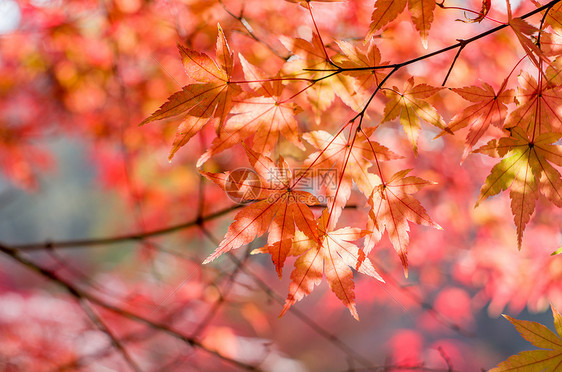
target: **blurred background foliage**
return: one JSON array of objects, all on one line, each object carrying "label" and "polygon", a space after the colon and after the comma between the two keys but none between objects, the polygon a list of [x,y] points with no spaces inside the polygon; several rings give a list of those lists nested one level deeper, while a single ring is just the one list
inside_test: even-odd
[{"label": "blurred background foliage", "polygon": [[[187,81],[175,44],[179,43],[213,56],[218,22],[226,32],[232,50],[274,75],[289,55],[277,36],[309,36],[312,26],[309,14],[295,4],[281,1],[233,0],[178,0],[24,1],[0,0],[0,242],[20,250],[35,264],[111,304],[165,324],[201,344],[179,340],[154,327],[142,323],[79,298],[4,255],[0,262],[0,369],[8,371],[99,370],[237,370],[243,367],[215,356],[212,351],[250,366],[276,371],[372,370],[383,365],[439,370],[472,371],[490,367],[527,346],[509,323],[497,317],[502,312],[550,325],[549,302],[562,309],[562,258],[548,255],[561,244],[562,213],[540,204],[525,236],[523,249],[518,253],[508,198],[498,196],[473,209],[480,185],[494,162],[474,155],[459,166],[464,136],[451,136],[432,141],[434,131],[420,139],[420,157],[414,157],[398,126],[388,125],[378,133],[386,145],[403,150],[405,166],[416,167],[417,174],[440,184],[422,194],[422,202],[444,231],[412,227],[410,251],[411,273],[407,281],[388,241],[372,257],[388,285],[358,276],[356,288],[361,323],[352,319],[325,285],[282,318],[278,318],[289,282],[288,274],[279,281],[268,258],[247,254],[264,239],[204,267],[200,262],[217,246],[233,216],[229,213],[161,235],[93,246],[86,242],[57,246],[61,241],[141,234],[189,222],[233,206],[220,189],[202,180],[194,164],[212,140],[212,128],[194,140],[169,163],[166,157],[175,128],[173,123],[158,123],[138,128],[138,124]],[[517,40],[504,31],[471,48],[456,65],[450,80],[457,87],[488,80],[499,86],[518,58]],[[361,40],[369,25],[373,1],[349,1],[314,5],[317,24],[333,48],[332,38]],[[411,24],[406,20],[395,23],[379,37],[384,60],[400,61],[425,53]],[[436,49],[483,30],[490,25],[453,22],[458,15],[440,11],[430,34],[430,47]],[[429,83],[439,85],[453,55],[444,54],[408,68],[408,73],[425,76]],[[236,149],[234,154],[218,156],[206,164],[207,170],[220,171],[245,162],[242,150]],[[323,127],[333,129],[343,122],[348,110],[339,100],[321,117]],[[461,98],[435,103],[451,117],[465,105]],[[359,200],[357,209],[346,210],[340,222],[366,220]],[[369,111],[374,121],[380,120],[383,104],[375,100]],[[300,125],[313,129],[312,115],[302,114]],[[505,17],[497,1],[491,16]],[[479,1],[464,2],[478,10]]]}]

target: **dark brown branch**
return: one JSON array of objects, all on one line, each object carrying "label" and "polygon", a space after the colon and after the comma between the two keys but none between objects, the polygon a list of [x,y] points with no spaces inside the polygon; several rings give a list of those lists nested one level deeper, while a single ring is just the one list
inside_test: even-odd
[{"label": "dark brown branch", "polygon": [[[112,237],[62,241],[48,242],[40,242],[17,245],[11,245],[11,249],[19,251],[39,251],[57,248],[67,248],[84,247],[117,244],[130,241],[141,241],[146,238],[170,234],[189,228],[200,225],[201,221],[209,221],[223,216],[245,206],[246,205],[239,204],[213,213],[206,216],[175,225],[170,226],[141,233],[136,233]],[[352,209],[357,208],[357,205],[347,205],[345,209]],[[327,205],[317,205],[310,208],[325,208]]]},{"label": "dark brown branch", "polygon": [[[338,69],[307,69],[307,71],[313,71],[334,72],[339,73],[347,71],[361,71],[368,70],[366,71],[381,69],[399,69],[409,65],[432,57],[454,49],[463,47],[471,43],[487,36],[495,33],[505,28],[509,27],[509,24],[503,24],[496,27],[476,35],[468,39],[460,41],[457,43],[412,59],[399,63],[377,66],[346,68],[339,67]],[[544,10],[548,10],[549,9],[562,0],[553,0],[547,4],[533,10],[518,18],[524,19],[528,18]]]},{"label": "dark brown branch", "polygon": [[20,264],[63,287],[75,298],[79,300],[86,300],[105,309],[118,315],[144,325],[152,329],[158,330],[182,341],[192,347],[200,349],[228,363],[240,368],[251,371],[261,371],[259,367],[253,366],[228,357],[216,351],[209,349],[196,339],[185,335],[173,329],[165,324],[154,321],[129,311],[110,304],[98,297],[88,292],[82,290],[55,273],[44,268],[25,257],[17,250],[0,243],[0,251]]},{"label": "dark brown branch", "polygon": [[463,50],[467,44],[463,42],[465,41],[463,40],[457,40],[462,43],[463,43],[458,50],[450,66],[442,84],[442,86],[445,86],[446,83],[458,58]]},{"label": "dark brown branch", "polygon": [[[53,242],[39,243],[32,243],[21,245],[15,245],[11,248],[20,251],[34,251],[55,248],[85,247],[92,246],[107,245],[121,243],[129,241],[140,241],[150,237],[164,235],[177,232],[197,225],[200,219],[196,219],[187,222],[141,233],[136,233],[118,236],[103,238],[99,238]],[[205,220],[212,220],[225,215],[244,206],[242,205],[236,205],[208,215],[202,218]]]}]

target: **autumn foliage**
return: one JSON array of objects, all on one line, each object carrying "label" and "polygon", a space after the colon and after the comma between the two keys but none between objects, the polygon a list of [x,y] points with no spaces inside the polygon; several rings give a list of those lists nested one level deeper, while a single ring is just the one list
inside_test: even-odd
[{"label": "autumn foliage", "polygon": [[[99,354],[118,355],[107,364],[133,370],[186,370],[182,353],[145,353],[159,348],[157,338],[164,334],[188,346],[205,371],[223,368],[279,370],[286,355],[275,348],[246,356],[235,320],[245,319],[256,336],[251,346],[257,349],[258,337],[277,341],[272,334],[289,312],[343,353],[341,369],[430,370],[462,371],[495,367],[492,372],[562,370],[561,344],[562,264],[560,252],[562,217],[562,1],[307,0],[266,1],[240,0],[149,2],[118,0],[39,5],[22,1],[20,27],[0,36],[0,167],[5,180],[33,195],[41,190],[41,177],[57,167],[56,153],[42,142],[56,135],[82,142],[103,188],[123,202],[119,213],[130,216],[115,222],[105,217],[103,238],[14,243],[1,237],[0,249],[10,264],[18,263],[66,290],[66,312],[81,311],[110,345],[90,354],[66,345],[46,357],[30,346],[23,361],[17,360],[18,330],[0,310],[0,325],[11,341],[0,341],[9,353],[3,362],[7,370],[23,370],[41,361],[53,369],[76,369],[89,364]],[[505,316],[527,341],[544,350],[468,358],[477,346],[446,336],[435,338],[442,331],[474,338],[476,315],[485,305],[495,317],[507,308],[511,311],[552,309],[558,337],[542,325]],[[138,249],[127,258],[127,265],[145,267],[166,262],[164,297],[146,277],[123,280],[117,270],[101,279],[95,266],[85,276],[58,253],[67,247],[107,247],[133,241]],[[377,305],[390,320],[398,308],[414,318],[414,329],[388,332],[373,360],[340,340],[329,315],[339,311],[332,299],[342,303],[356,320],[375,322]],[[242,275],[276,303],[265,310],[256,305],[261,299],[243,293]],[[329,362],[294,351],[304,371],[334,368]],[[121,294],[98,288],[87,277],[121,283]],[[333,295],[306,305],[305,297],[321,296],[323,280]],[[242,306],[220,315],[228,299]],[[165,304],[179,291],[177,307]],[[7,284],[5,294],[25,290]],[[74,320],[66,332],[80,333]],[[180,263],[165,261],[168,254],[179,257]],[[150,335],[139,336],[144,326]]]}]

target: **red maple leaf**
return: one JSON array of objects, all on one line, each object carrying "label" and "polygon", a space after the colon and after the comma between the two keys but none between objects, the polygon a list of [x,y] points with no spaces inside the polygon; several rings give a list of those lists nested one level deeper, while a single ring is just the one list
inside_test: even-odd
[{"label": "red maple leaf", "polygon": [[235,191],[237,197],[241,197],[241,202],[250,202],[235,217],[224,238],[215,251],[203,263],[209,263],[224,253],[248,243],[268,231],[267,247],[280,277],[284,263],[291,247],[296,227],[311,239],[316,240],[317,236],[315,218],[309,206],[319,204],[315,196],[306,191],[296,190],[294,185],[295,181],[287,163],[281,156],[277,166],[268,158],[247,149],[248,158],[256,172],[252,177],[252,172],[246,172],[244,177],[233,176],[232,172],[218,173],[200,172],[206,177],[218,185],[229,194]]},{"label": "red maple leaf", "polygon": [[410,195],[434,183],[415,176],[407,176],[411,169],[396,172],[388,182],[381,182],[374,189],[368,202],[371,207],[369,214],[369,223],[367,228],[373,232],[366,238],[365,249],[368,254],[375,243],[381,239],[383,233],[387,231],[390,240],[400,257],[406,276],[408,275],[407,247],[409,243],[409,228],[408,221],[440,229],[443,229],[432,220],[418,200]]},{"label": "red maple leaf", "polygon": [[247,81],[257,90],[242,101],[236,102],[229,113],[233,114],[220,129],[210,148],[199,159],[197,165],[199,167],[212,156],[243,141],[249,137],[253,136],[252,151],[263,154],[270,154],[272,150],[277,144],[281,134],[304,151],[303,146],[299,139],[298,124],[294,116],[302,110],[297,104],[286,102],[281,99],[284,87],[281,79],[266,80],[263,73],[246,61],[244,57],[239,55]]},{"label": "red maple leaf", "polygon": [[240,92],[239,86],[230,83],[233,67],[233,55],[230,50],[222,29],[219,24],[216,52],[218,65],[205,54],[178,45],[183,64],[187,75],[200,83],[187,85],[180,91],[175,93],[156,111],[150,116],[141,122],[142,125],[158,120],[174,117],[181,115],[182,119],[174,138],[169,158],[171,160],[176,152],[183,146],[209,122],[214,118],[218,119],[217,129],[221,128],[232,107],[232,97]]},{"label": "red maple leaf", "polygon": [[[507,104],[513,100],[513,89],[506,90],[507,78],[496,93],[492,87],[487,83],[483,83],[481,87],[471,86],[460,88],[453,88],[452,90],[468,101],[473,102],[473,104],[464,109],[461,113],[454,116],[447,126],[448,133],[453,133],[469,125],[469,132],[466,139],[466,144],[462,159],[466,158],[478,141],[486,132],[490,125],[494,125],[499,128],[502,128],[507,114]],[[444,130],[440,135],[445,134]]]},{"label": "red maple leaf", "polygon": [[384,281],[374,268],[370,260],[366,257],[364,252],[352,242],[363,237],[370,232],[355,228],[347,227],[335,230],[326,208],[318,221],[317,230],[317,237],[313,239],[300,232],[296,234],[289,254],[293,256],[299,256],[295,263],[295,267],[292,273],[288,296],[281,314],[282,315],[296,302],[301,300],[305,296],[310,294],[321,281],[324,273],[331,289],[350,311],[355,318],[359,320],[355,304],[354,284],[352,268],[359,272],[373,277],[384,283]]},{"label": "red maple leaf", "polygon": [[369,38],[376,32],[398,17],[404,11],[407,2],[409,12],[414,25],[420,34],[422,40],[422,44],[427,50],[428,44],[428,33],[434,18],[434,10],[437,3],[433,0],[377,0],[375,3],[375,8],[372,14],[370,28],[366,38]]},{"label": "red maple leaf", "polygon": [[319,150],[309,155],[304,164],[307,168],[317,170],[319,177],[327,177],[329,171],[334,171],[339,177],[334,177],[332,182],[323,182],[321,191],[326,195],[329,202],[329,206],[334,205],[336,209],[331,213],[333,218],[337,221],[339,213],[346,203],[351,193],[353,180],[368,198],[372,191],[370,180],[371,175],[368,170],[376,161],[385,161],[403,158],[372,139],[370,139],[377,127],[370,127],[346,137],[343,129],[335,137],[322,130],[314,131],[303,134],[303,138]]}]

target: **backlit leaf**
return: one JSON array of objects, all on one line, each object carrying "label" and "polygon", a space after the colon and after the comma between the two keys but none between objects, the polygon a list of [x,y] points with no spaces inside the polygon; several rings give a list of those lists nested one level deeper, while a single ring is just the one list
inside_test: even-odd
[{"label": "backlit leaf", "polygon": [[153,121],[182,116],[182,121],[175,135],[169,157],[170,161],[177,151],[183,146],[208,123],[212,121],[211,118],[216,118],[217,130],[221,129],[232,108],[232,97],[237,95],[240,91],[238,85],[230,83],[233,66],[233,57],[221,27],[218,24],[217,51],[217,60],[220,67],[210,58],[206,55],[178,45],[184,68],[188,76],[201,83],[187,85],[180,91],[175,93],[156,111],[139,124],[144,125]]},{"label": "backlit leaf", "polygon": [[209,263],[224,253],[248,243],[268,231],[268,237],[267,241],[277,272],[281,276],[283,266],[291,246],[291,241],[295,233],[295,226],[307,236],[313,240],[317,240],[317,236],[314,215],[308,206],[318,204],[317,199],[310,193],[293,189],[294,179],[287,163],[281,157],[277,166],[268,158],[247,149],[248,157],[258,177],[237,178],[232,176],[230,172],[217,174],[202,171],[203,175],[215,183],[228,193],[236,190],[237,196],[241,190],[245,190],[242,201],[251,202],[237,213],[224,238],[215,251],[203,263]]},{"label": "backlit leaf", "polygon": [[494,166],[481,189],[477,206],[483,200],[504,190],[510,189],[511,207],[517,229],[518,245],[521,249],[522,238],[525,227],[534,211],[535,205],[540,192],[556,206],[562,206],[562,180],[560,174],[550,163],[560,166],[562,162],[562,146],[552,145],[561,138],[559,134],[545,133],[531,140],[522,128],[516,127],[512,129],[510,137],[504,137],[499,140],[493,140],[483,147],[482,151],[475,150],[493,156],[500,156],[504,157],[502,161]]},{"label": "backlit leaf", "polygon": [[496,94],[495,90],[489,85],[483,82],[482,87],[472,86],[461,88],[452,88],[453,91],[474,104],[464,109],[463,112],[454,116],[446,127],[448,131],[453,133],[469,125],[469,132],[466,139],[466,145],[462,159],[466,158],[478,141],[486,132],[490,125],[494,125],[500,128],[503,126],[507,113],[507,104],[511,102],[513,98],[513,90],[506,89],[507,80],[505,80]]},{"label": "backlit leaf", "polygon": [[312,292],[315,287],[320,284],[324,273],[331,289],[350,311],[353,316],[358,320],[358,315],[355,306],[354,286],[352,268],[359,272],[371,276],[380,281],[385,282],[375,270],[371,262],[359,248],[352,242],[361,238],[369,232],[355,228],[345,227],[334,231],[328,210],[324,211],[318,222],[318,240],[313,240],[301,234],[296,235],[292,255],[300,256],[295,263],[295,268],[291,275],[291,282],[287,299],[281,315],[285,313],[293,304]]},{"label": "backlit leaf", "polygon": [[424,187],[434,183],[415,176],[407,176],[411,170],[404,170],[395,173],[389,181],[380,184],[374,189],[368,202],[371,208],[369,214],[369,223],[367,228],[374,232],[366,238],[365,247],[366,252],[370,252],[374,245],[386,230],[390,240],[400,257],[406,276],[408,272],[407,249],[409,242],[409,228],[408,221],[440,229],[442,228],[432,220],[418,200],[410,195],[419,191]]},{"label": "backlit leaf", "polygon": [[421,128],[420,119],[440,129],[446,129],[444,120],[434,107],[429,104],[425,99],[434,95],[442,89],[441,87],[434,87],[427,84],[423,84],[415,85],[413,77],[410,77],[401,92],[396,86],[391,90],[385,90],[386,95],[390,100],[386,105],[384,111],[384,115],[382,119],[382,123],[398,118],[412,146],[415,153],[417,154],[417,145],[419,134]]},{"label": "backlit leaf", "polygon": [[513,324],[522,337],[535,346],[546,350],[524,351],[516,355],[509,357],[506,361],[502,362],[495,368],[489,371],[491,372],[554,372],[559,371],[562,367],[562,317],[552,305],[552,311],[557,335],[540,323],[515,319],[507,315],[502,315]]}]

